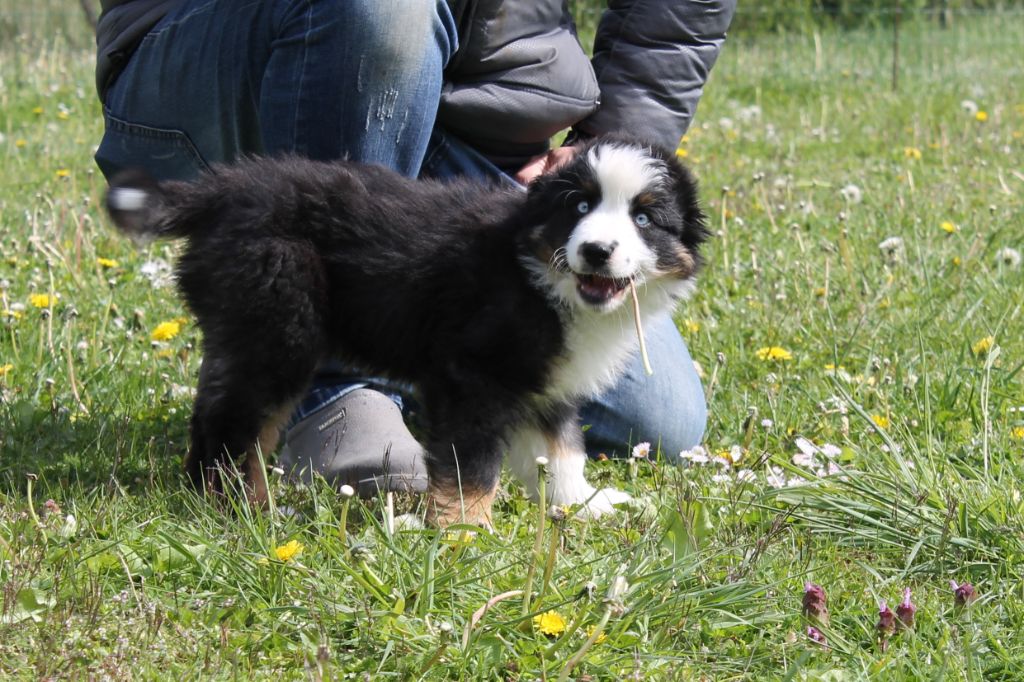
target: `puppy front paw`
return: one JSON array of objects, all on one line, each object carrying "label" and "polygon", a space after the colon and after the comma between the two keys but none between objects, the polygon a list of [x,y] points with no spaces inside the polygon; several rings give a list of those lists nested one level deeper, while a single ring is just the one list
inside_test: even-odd
[{"label": "puppy front paw", "polygon": [[634,500],[629,494],[619,490],[611,488],[604,488],[606,489],[596,490],[588,499],[584,501],[576,516],[582,518],[596,518],[604,514],[614,513],[616,510],[615,505],[626,503]]}]

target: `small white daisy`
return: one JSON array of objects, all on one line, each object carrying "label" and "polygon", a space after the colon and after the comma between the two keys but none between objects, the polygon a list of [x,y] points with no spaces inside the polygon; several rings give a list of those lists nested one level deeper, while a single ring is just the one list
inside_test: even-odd
[{"label": "small white daisy", "polygon": [[636,459],[645,459],[649,457],[651,449],[651,444],[648,442],[641,442],[632,448],[631,456]]},{"label": "small white daisy", "polygon": [[766,481],[769,486],[776,489],[782,488],[787,486],[787,479],[783,470],[777,466],[771,466],[770,469],[765,476]]},{"label": "small white daisy", "polygon": [[737,472],[736,477],[737,481],[743,483],[754,483],[757,479],[756,474],[752,470],[748,469],[742,469]]},{"label": "small white daisy", "polygon": [[819,448],[806,438],[802,437],[798,437],[793,444],[804,454],[811,455],[818,453]]},{"label": "small white daisy", "polygon": [[684,450],[679,453],[680,460],[691,465],[702,465],[707,464],[710,460],[706,450],[703,446],[699,445],[689,450]]},{"label": "small white daisy", "polygon": [[810,455],[803,453],[797,453],[791,459],[792,463],[798,466],[809,468],[813,468],[817,466],[817,461],[814,455]]},{"label": "small white daisy", "polygon": [[835,445],[830,443],[825,443],[820,449],[821,454],[830,460],[840,455],[842,452],[841,448]]}]

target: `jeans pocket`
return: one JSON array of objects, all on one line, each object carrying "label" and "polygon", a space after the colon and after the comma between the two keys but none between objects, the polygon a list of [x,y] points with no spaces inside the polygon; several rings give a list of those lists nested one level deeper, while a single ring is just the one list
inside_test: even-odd
[{"label": "jeans pocket", "polygon": [[185,180],[194,178],[200,173],[210,168],[189,137],[184,131],[134,123],[115,117],[107,109],[104,113],[105,123],[105,132],[95,155],[96,163],[109,181],[119,171],[129,168],[142,168],[158,180],[178,179]]}]

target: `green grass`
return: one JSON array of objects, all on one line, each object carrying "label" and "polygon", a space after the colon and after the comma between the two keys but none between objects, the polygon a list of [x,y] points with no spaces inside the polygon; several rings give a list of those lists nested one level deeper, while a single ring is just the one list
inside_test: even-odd
[{"label": "green grass", "polygon": [[[539,510],[508,480],[496,506],[494,535],[385,530],[380,501],[353,502],[343,525],[343,501],[325,486],[274,485],[276,503],[299,513],[280,517],[209,505],[188,492],[178,472],[198,359],[198,332],[188,323],[168,342],[151,341],[158,323],[188,316],[170,288],[156,288],[142,272],[144,262],[174,259],[174,246],[160,243],[139,251],[115,233],[97,207],[104,185],[90,158],[102,128],[93,90],[88,38],[61,11],[44,4],[10,11],[0,29],[0,303],[0,423],[0,676],[18,678],[556,679],[602,620],[604,638],[578,658],[571,679],[1024,679],[1024,502],[1021,491],[1024,449],[1024,269],[999,262],[1001,248],[1024,249],[1024,97],[1011,86],[1024,78],[1017,48],[1024,40],[1022,16],[963,18],[950,30],[909,23],[903,27],[898,91],[891,89],[891,34],[880,31],[762,39],[734,38],[721,58],[684,148],[699,178],[716,234],[698,295],[679,312],[680,325],[712,391],[707,447],[713,454],[736,446],[744,452],[735,470],[596,462],[590,477],[631,490],[642,502],[611,519],[546,527],[540,557],[533,550]],[[907,585],[918,607],[916,626],[879,648],[875,626],[880,598],[894,605]],[[808,641],[800,604],[806,579],[826,588],[831,614],[827,649]],[[836,446],[839,473],[821,478],[793,461],[799,438]],[[537,563],[532,604],[524,617],[522,596],[500,600],[470,629],[472,615],[493,597],[524,587],[531,562]],[[531,628],[532,616],[550,609],[564,616],[572,631],[551,637]],[[981,597],[967,608],[955,608],[949,580],[973,582]],[[273,550],[294,538],[304,546],[297,558],[279,562]],[[904,242],[898,259],[887,258],[878,245],[894,235]],[[791,360],[759,360],[757,350],[782,347]],[[960,109],[967,98],[988,114],[984,123]],[[618,599],[605,599],[617,575],[630,585]],[[32,307],[32,294],[59,294],[44,308]],[[64,17],[58,32],[41,33],[50,15]],[[840,191],[852,183],[863,199],[852,203]],[[803,485],[770,486],[769,473]],[[398,511],[417,511],[417,501],[402,499]],[[971,348],[991,335],[988,352]]]}]

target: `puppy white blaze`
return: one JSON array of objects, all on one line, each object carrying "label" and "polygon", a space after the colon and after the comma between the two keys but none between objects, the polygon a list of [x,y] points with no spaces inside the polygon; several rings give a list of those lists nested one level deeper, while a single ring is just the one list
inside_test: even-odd
[{"label": "puppy white blaze", "polygon": [[656,256],[646,244],[633,221],[631,210],[634,198],[645,191],[649,191],[664,182],[664,169],[660,162],[636,147],[606,144],[593,147],[587,154],[587,161],[600,188],[600,198],[595,208],[578,222],[567,244],[567,254],[570,267],[577,273],[587,273],[595,269],[584,260],[581,250],[587,242],[615,246],[601,274],[611,277],[622,278],[631,277],[641,270],[651,269],[656,262]]},{"label": "puppy white blaze", "polygon": [[602,191],[602,199],[627,204],[636,196],[642,192],[656,187],[665,180],[665,168],[659,160],[652,157],[648,151],[633,146],[609,144],[599,144],[589,150],[587,160],[599,183]]},{"label": "puppy white blaze", "polygon": [[149,193],[140,189],[125,187],[113,188],[108,195],[108,202],[112,209],[123,211],[138,211],[145,207]]}]

